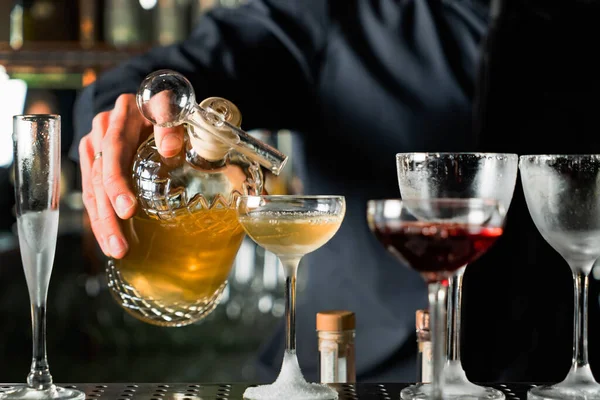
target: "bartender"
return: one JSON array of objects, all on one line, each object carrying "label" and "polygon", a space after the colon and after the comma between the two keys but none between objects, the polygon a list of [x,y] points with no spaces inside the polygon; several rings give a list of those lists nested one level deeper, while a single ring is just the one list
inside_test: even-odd
[{"label": "bartender", "polygon": [[[357,378],[361,381],[414,381],[416,357],[415,310],[427,307],[426,288],[419,274],[397,264],[370,232],[365,217],[367,199],[399,197],[394,154],[413,151],[467,151],[476,149],[472,133],[472,102],[481,41],[488,25],[488,2],[471,0],[252,0],[237,8],[217,8],[205,14],[187,40],[167,47],[158,47],[107,72],[81,93],[76,105],[76,130],[81,140],[71,153],[81,164],[84,202],[100,247],[107,256],[122,258],[128,249],[117,220],[131,218],[137,206],[128,178],[133,156],[140,142],[152,133],[152,127],[138,112],[134,97],[144,76],[158,69],[174,69],[192,81],[198,100],[212,96],[226,97],[238,106],[244,115],[244,129],[290,129],[303,135],[307,175],[304,194],[340,194],[347,198],[347,216],[338,233],[325,247],[306,257],[308,281],[297,310],[299,362],[308,380],[318,380],[318,356],[314,328],[315,313],[327,309],[347,309],[356,312],[357,326],[356,346]],[[491,331],[498,337],[511,328],[509,315],[505,319],[487,316],[485,326],[465,320],[464,335],[469,341],[463,349],[465,368],[471,380],[491,382],[500,379],[528,380],[527,370],[514,377],[508,371],[523,352],[510,341],[489,342],[486,338]],[[496,297],[494,304],[505,302],[508,308],[512,296],[493,283],[497,269],[484,274],[485,268],[474,268],[475,281],[465,276],[465,313],[486,316],[486,292],[476,291],[482,298],[469,297],[469,286],[486,285]],[[260,378],[269,381],[276,377],[283,357],[284,327],[282,323],[259,351]],[[178,153],[184,141],[182,128],[154,128],[160,153],[167,158]],[[529,362],[529,369],[548,371],[548,367]],[[562,378],[563,372],[545,374],[548,380]]]}]

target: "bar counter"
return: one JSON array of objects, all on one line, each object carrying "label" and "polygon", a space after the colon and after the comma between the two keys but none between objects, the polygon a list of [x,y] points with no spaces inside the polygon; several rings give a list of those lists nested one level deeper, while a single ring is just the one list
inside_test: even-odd
[{"label": "bar counter", "polygon": [[[81,384],[59,384],[60,386],[79,389],[86,394],[86,399],[111,400],[242,400],[242,396],[245,390],[249,385],[240,383],[230,384],[208,384],[174,383],[165,384],[157,383],[141,383],[137,384],[131,383],[85,383]],[[360,383],[356,384],[330,384],[339,392],[339,400],[399,400],[401,390],[410,384],[404,383]],[[506,395],[506,400],[526,400],[528,390],[535,385],[524,383],[511,383],[509,384],[484,384],[500,390]],[[11,384],[2,384],[2,389],[9,388]]]}]

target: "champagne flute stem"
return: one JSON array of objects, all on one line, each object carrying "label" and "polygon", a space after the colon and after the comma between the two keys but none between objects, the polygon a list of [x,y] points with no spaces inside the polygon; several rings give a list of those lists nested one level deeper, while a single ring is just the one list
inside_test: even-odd
[{"label": "champagne flute stem", "polygon": [[32,302],[31,306],[32,320],[33,359],[30,372],[27,378],[28,386],[37,390],[44,390],[49,388],[53,385],[52,377],[50,373],[47,359],[46,346],[46,301],[40,302]]},{"label": "champagne flute stem", "polygon": [[445,347],[444,338],[444,326],[446,306],[447,286],[441,282],[432,282],[428,284],[429,296],[430,321],[432,337],[432,353],[433,357],[432,364],[431,400],[442,400],[442,376],[444,364]]},{"label": "champagne flute stem", "polygon": [[447,313],[447,329],[448,333],[447,338],[447,353],[448,361],[460,361],[460,342],[461,320],[462,294],[462,288],[463,276],[466,266],[464,266],[457,271],[449,280],[448,291],[449,291]]},{"label": "champagne flute stem", "polygon": [[574,321],[573,344],[573,368],[577,369],[588,365],[588,343],[587,339],[588,327],[588,313],[587,309],[588,295],[588,274],[583,272],[579,267],[573,274],[574,280]]},{"label": "champagne flute stem", "polygon": [[285,306],[286,328],[286,345],[285,350],[289,353],[295,353],[296,349],[296,297],[296,284],[297,272],[301,257],[279,257],[283,265],[285,276]]}]

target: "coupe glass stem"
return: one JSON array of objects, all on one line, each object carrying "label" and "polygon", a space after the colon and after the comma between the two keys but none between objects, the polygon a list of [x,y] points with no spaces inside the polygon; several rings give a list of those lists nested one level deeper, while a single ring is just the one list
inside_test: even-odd
[{"label": "coupe glass stem", "polygon": [[295,327],[296,319],[296,281],[298,268],[301,258],[301,257],[280,257],[284,271],[286,280],[285,285],[285,294],[286,338],[286,345],[285,350],[286,352],[295,354],[296,348],[296,331]]},{"label": "coupe glass stem", "polygon": [[569,263],[573,272],[574,286],[574,313],[573,346],[573,356],[571,368],[564,382],[568,382],[572,384],[595,384],[595,380],[589,365],[588,354],[588,298],[589,272],[593,268],[593,263],[581,265],[573,265],[573,263]]},{"label": "coupe glass stem", "polygon": [[587,339],[588,329],[588,295],[589,273],[593,267],[593,263],[580,263],[568,262],[573,272],[574,288],[573,358],[571,367],[565,379],[556,385],[535,387],[529,390],[528,399],[589,399],[600,399],[600,392],[599,385],[595,380],[589,364],[588,355],[588,343]]},{"label": "coupe glass stem", "polygon": [[574,321],[573,344],[573,353],[572,368],[576,370],[588,365],[588,342],[587,340],[588,326],[587,298],[588,294],[588,274],[583,272],[580,268],[573,273],[574,281]]},{"label": "coupe glass stem", "polygon": [[430,326],[432,334],[432,353],[433,357],[432,364],[431,400],[435,400],[442,399],[442,377],[443,373],[445,349],[444,336],[444,322],[445,320],[447,288],[446,284],[441,282],[433,282],[428,284],[429,296],[430,322]]},{"label": "coupe glass stem", "polygon": [[457,271],[454,276],[449,279],[448,292],[449,290],[447,313],[448,311],[447,320],[448,331],[447,350],[447,357],[449,362],[460,362],[460,342],[461,320],[462,286],[463,276],[466,266],[464,266]]}]

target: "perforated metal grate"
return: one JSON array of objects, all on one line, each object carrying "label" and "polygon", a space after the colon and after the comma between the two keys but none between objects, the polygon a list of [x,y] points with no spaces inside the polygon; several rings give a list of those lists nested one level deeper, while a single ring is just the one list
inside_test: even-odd
[{"label": "perforated metal grate", "polygon": [[[249,385],[245,384],[167,384],[142,383],[138,384],[128,383],[113,383],[109,384],[84,384],[60,385],[72,388],[76,388],[85,392],[87,399],[94,400],[237,400],[243,400],[242,396],[245,390]],[[339,400],[400,400],[400,391],[408,384],[396,383],[383,384],[367,383],[357,384],[334,384],[330,386],[335,388],[339,394]],[[505,393],[507,400],[526,400],[527,391],[535,385],[527,384],[493,384],[489,385],[498,389]],[[8,388],[12,384],[3,384],[2,389]]]}]

